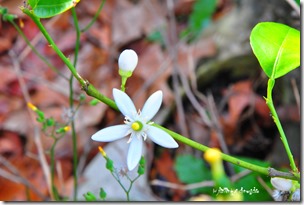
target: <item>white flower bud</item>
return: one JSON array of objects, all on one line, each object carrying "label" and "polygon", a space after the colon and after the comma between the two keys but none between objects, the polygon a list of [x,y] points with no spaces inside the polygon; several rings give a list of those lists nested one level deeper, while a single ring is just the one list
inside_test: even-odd
[{"label": "white flower bud", "polygon": [[271,183],[275,189],[276,188],[277,190],[284,191],[288,191],[292,188],[293,184],[292,185],[292,180],[286,179],[284,178],[275,177],[271,178]]},{"label": "white flower bud", "polygon": [[119,70],[130,72],[133,72],[135,68],[137,65],[138,61],[138,57],[135,51],[130,49],[125,49],[120,55],[118,60]]}]

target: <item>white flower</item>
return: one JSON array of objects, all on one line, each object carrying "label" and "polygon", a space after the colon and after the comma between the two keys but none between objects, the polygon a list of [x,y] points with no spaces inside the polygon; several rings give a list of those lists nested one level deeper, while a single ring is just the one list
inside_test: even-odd
[{"label": "white flower", "polygon": [[118,60],[119,70],[130,72],[133,72],[135,68],[137,65],[138,61],[138,57],[135,51],[130,49],[125,49],[120,55]]},{"label": "white flower", "polygon": [[128,141],[129,145],[127,160],[127,165],[129,170],[133,170],[139,162],[142,154],[142,150],[143,142],[148,137],[155,143],[164,147],[169,148],[176,148],[179,146],[176,142],[169,134],[162,130],[156,127],[150,125],[154,124],[150,121],[155,115],[158,111],[161,105],[163,96],[162,91],[158,91],[154,93],[148,98],[143,107],[142,110],[137,112],[133,102],[127,94],[119,90],[114,88],[113,93],[114,99],[118,108],[125,117],[125,124],[108,127],[101,130],[94,134],[91,138],[96,141],[104,142],[108,142],[120,139],[130,134],[130,137]]},{"label": "white flower", "polygon": [[278,189],[276,190],[284,191],[288,191],[292,188],[293,184],[292,185],[292,180],[283,178],[276,177],[272,177],[270,181],[274,188]]}]

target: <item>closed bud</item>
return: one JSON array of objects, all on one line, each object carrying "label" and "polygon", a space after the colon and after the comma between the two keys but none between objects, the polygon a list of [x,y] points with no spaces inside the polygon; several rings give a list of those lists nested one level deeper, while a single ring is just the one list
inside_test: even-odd
[{"label": "closed bud", "polygon": [[90,192],[87,192],[87,193],[83,195],[86,201],[96,201],[96,198],[94,194]]},{"label": "closed bud", "polygon": [[103,188],[100,188],[100,192],[99,193],[100,199],[105,200],[105,199],[107,195]]},{"label": "closed bud", "polygon": [[118,60],[119,70],[125,72],[130,72],[132,73],[136,67],[138,62],[138,57],[135,51],[130,49],[125,49],[120,55]]},{"label": "closed bud", "polygon": [[111,172],[115,171],[114,170],[114,168],[113,161],[107,157],[105,157],[106,161],[106,168]]}]

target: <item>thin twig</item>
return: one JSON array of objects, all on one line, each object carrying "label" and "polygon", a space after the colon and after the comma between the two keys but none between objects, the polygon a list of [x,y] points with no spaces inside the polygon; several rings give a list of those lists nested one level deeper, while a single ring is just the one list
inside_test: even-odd
[{"label": "thin twig", "polygon": [[219,115],[218,115],[214,100],[214,99],[211,93],[209,93],[207,98],[208,102],[209,109],[208,109],[210,112],[211,118],[213,121],[213,127],[214,127],[219,139],[221,148],[224,153],[229,154],[229,151],[223,135],[221,125],[220,127],[219,119]]},{"label": "thin twig", "polygon": [[203,122],[206,126],[211,127],[211,123],[209,117],[207,116],[205,108],[201,106],[197,99],[195,97],[193,93],[190,88],[188,81],[181,71],[180,67],[178,66],[177,65],[178,69],[180,78],[184,89],[185,89],[185,93],[188,98],[193,106],[200,116]]},{"label": "thin twig", "polygon": [[161,65],[160,64],[159,69],[156,70],[153,75],[148,78],[143,84],[137,92],[136,90],[136,94],[134,95],[134,99],[135,101],[138,97],[143,95],[143,94],[155,81],[156,80],[169,68],[169,64],[171,63],[171,59],[168,57],[166,58],[165,58]]},{"label": "thin twig", "polygon": [[[34,133],[34,141],[37,147],[39,160],[42,167],[43,171],[51,198],[53,199],[52,193],[51,190],[50,176],[49,167],[47,163],[47,161],[45,157],[44,152],[41,141],[40,136],[39,128],[34,122],[35,117],[32,112],[28,109],[29,114],[31,118],[31,121],[33,125]],[[30,96],[26,87],[26,85],[22,76],[19,62],[15,53],[11,50],[9,52],[9,56],[10,56],[19,82],[22,92],[25,102],[30,102]]]},{"label": "thin twig", "polygon": [[30,102],[30,97],[28,92],[27,89],[25,82],[22,76],[19,62],[17,59],[17,55],[13,52],[15,51],[10,50],[9,53],[9,55],[12,61],[14,70],[15,70],[17,76],[18,82],[19,82],[22,93],[26,102]]},{"label": "thin twig", "polygon": [[300,10],[300,6],[298,6],[296,2],[294,1],[296,0],[286,0],[295,11],[300,17],[301,11]]},{"label": "thin twig", "polygon": [[63,164],[59,161],[56,161],[55,165],[56,167],[56,171],[58,175],[59,187],[60,187],[62,192],[63,192],[62,194],[64,193],[65,189],[64,191],[65,186],[64,185],[64,181],[62,169],[62,165],[60,164]]},{"label": "thin twig", "polygon": [[177,184],[155,179],[157,180],[152,180],[150,184],[153,186],[160,186],[169,188],[173,189],[186,190],[190,190],[198,188],[207,187],[212,187],[214,186],[214,182],[212,181],[205,181],[197,183],[189,184],[190,185],[185,185]]},{"label": "thin twig", "polygon": [[[178,184],[164,181],[155,179],[157,180],[153,180],[149,183],[153,186],[160,186],[174,189],[185,190],[189,190],[206,187],[212,187],[215,185],[213,181],[209,180],[210,181],[205,181],[186,185]],[[231,177],[231,179],[232,183],[237,181],[243,177],[246,176],[252,172],[249,170],[245,170]]]},{"label": "thin twig", "polygon": [[272,196],[272,192],[273,192],[267,185],[263,179],[259,176],[257,176],[257,179],[259,183],[260,183],[270,196]]},{"label": "thin twig", "polygon": [[175,48],[174,44],[176,41],[176,28],[175,17],[173,11],[173,1],[171,0],[167,0],[167,7],[169,15],[169,28],[167,41],[165,41],[169,50],[169,54],[172,60],[173,71],[172,76],[173,83],[174,95],[176,103],[178,115],[179,115],[178,120],[182,135],[189,136],[186,124],[184,109],[182,103],[182,99],[180,91],[180,87],[178,77],[177,63],[177,59],[176,46]]},{"label": "thin twig", "polygon": [[[23,61],[29,54],[29,53],[33,51],[32,50],[30,47],[26,46],[21,52],[18,57],[19,61]],[[40,32],[29,42],[34,46],[36,46],[40,41],[43,37],[42,33]],[[55,22],[57,22],[58,19],[60,19],[60,16],[56,16],[52,18],[48,21],[47,20],[46,27],[49,28],[53,27]]]},{"label": "thin twig", "polygon": [[51,181],[50,168],[47,162],[46,158],[44,154],[44,150],[42,145],[40,131],[39,127],[35,126],[34,129],[34,141],[38,151],[38,155],[40,163],[41,164],[45,179],[46,179],[48,190],[50,194],[52,199],[54,199],[53,192],[52,194]]},{"label": "thin twig", "polygon": [[[210,94],[209,93],[207,98],[208,102],[208,105],[209,109],[208,109],[211,116],[213,127],[217,135],[217,137],[219,140],[220,145],[223,152],[223,153],[228,154],[229,154],[229,151],[225,140],[223,134],[222,129],[220,125],[219,118],[215,104],[213,96]],[[234,172],[232,167],[230,163],[227,163],[227,166],[229,174],[233,174]]]},{"label": "thin twig", "polygon": [[40,198],[44,200],[48,200],[48,197],[45,196],[34,186],[25,178],[21,175],[16,167],[7,160],[4,157],[0,156],[0,163],[2,164],[9,169],[12,173],[9,173],[8,171],[1,169],[0,170],[0,176],[9,180],[16,183],[20,183],[23,184],[33,190]]}]

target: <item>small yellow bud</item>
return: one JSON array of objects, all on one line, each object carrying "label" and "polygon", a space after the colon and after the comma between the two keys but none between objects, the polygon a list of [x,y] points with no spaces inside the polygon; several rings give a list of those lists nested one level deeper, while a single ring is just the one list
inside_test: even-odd
[{"label": "small yellow bud", "polygon": [[31,103],[29,102],[28,101],[27,105],[31,110],[36,111],[37,109],[38,108]]},{"label": "small yellow bud", "polygon": [[63,128],[66,133],[68,131],[72,128],[70,126],[66,126]]},{"label": "small yellow bud", "polygon": [[205,153],[204,156],[205,160],[209,163],[213,163],[217,162],[221,160],[221,153],[219,149],[217,148],[210,148],[212,149],[208,149]]},{"label": "small yellow bud", "polygon": [[104,157],[106,157],[106,153],[100,145],[98,148],[100,152],[103,156]]}]

